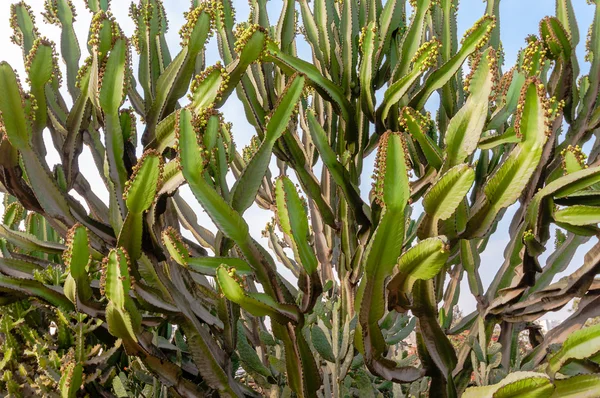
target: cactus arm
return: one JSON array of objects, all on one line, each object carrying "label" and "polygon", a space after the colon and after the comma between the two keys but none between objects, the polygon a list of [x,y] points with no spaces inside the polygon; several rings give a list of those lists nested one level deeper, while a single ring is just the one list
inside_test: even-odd
[{"label": "cactus arm", "polygon": [[126,249],[132,260],[136,261],[141,256],[141,252],[143,228],[143,214],[148,210],[155,200],[155,196],[162,177],[163,168],[162,157],[156,152],[151,150],[144,153],[134,168],[134,171],[126,186],[126,190],[124,194],[128,212],[118,237],[117,245]]},{"label": "cactus arm", "polygon": [[202,175],[204,168],[200,145],[198,144],[196,134],[191,124],[191,114],[189,110],[183,109],[180,113],[177,127],[179,136],[180,160],[184,176],[193,193],[206,210],[220,230],[229,238],[237,242],[241,242],[245,241],[248,235],[248,226],[241,216],[223,200],[214,189],[210,187]]},{"label": "cactus arm", "polygon": [[362,109],[369,119],[374,120],[375,114],[375,98],[372,81],[374,76],[376,49],[379,44],[379,40],[377,28],[375,22],[372,22],[363,29],[360,41],[361,45],[361,58],[359,78],[360,84],[360,98]]},{"label": "cactus arm", "polygon": [[391,107],[402,99],[420,76],[428,70],[435,62],[441,44],[436,39],[423,44],[416,53],[412,61],[413,68],[396,81],[385,91],[383,101],[378,110],[378,114],[381,122],[385,123]]},{"label": "cactus arm", "polygon": [[62,156],[68,187],[72,186],[79,170],[77,158],[83,143],[81,130],[86,114],[86,109],[88,109],[88,85],[89,79],[80,79],[80,85],[81,91],[72,108],[68,115],[66,122],[67,131],[67,135],[63,144],[62,151]]},{"label": "cactus arm", "polygon": [[174,111],[177,100],[187,92],[190,81],[194,72],[196,59],[198,55],[203,49],[212,32],[212,18],[210,13],[201,6],[188,13],[186,24],[181,32],[183,46],[181,51],[159,76],[156,83],[156,94],[146,117],[147,135],[147,141],[154,138],[152,132],[162,115],[169,114]]},{"label": "cactus arm", "polygon": [[484,194],[474,206],[467,227],[466,236],[481,236],[485,234],[493,223],[498,212],[516,201],[521,192],[527,185],[541,158],[543,147],[547,139],[547,106],[544,88],[540,81],[534,78],[530,78],[522,90],[520,103],[521,107],[517,115],[518,126],[514,127],[523,140],[511,152],[508,158],[490,179],[484,189]]},{"label": "cactus arm", "polygon": [[218,267],[222,265],[235,269],[237,274],[244,276],[253,274],[253,270],[247,262],[240,258],[228,257],[191,257],[187,247],[183,242],[181,237],[175,229],[169,227],[167,230],[163,231],[162,238],[164,244],[172,258],[179,264],[201,274],[214,276]]},{"label": "cactus arm", "polygon": [[239,305],[250,313],[256,316],[268,316],[277,322],[284,324],[288,322],[297,322],[299,316],[296,309],[291,306],[276,303],[270,296],[262,293],[246,293],[236,280],[228,272],[223,265],[217,269],[216,275],[219,286],[224,295],[231,301]]},{"label": "cactus arm", "polygon": [[302,188],[315,203],[321,213],[324,222],[333,229],[338,229],[333,211],[329,203],[325,198],[321,189],[321,185],[314,174],[309,168],[307,162],[307,156],[303,148],[303,145],[299,139],[298,135],[293,131],[288,131],[288,133],[283,135],[283,139],[291,157],[290,161],[290,165],[294,170]]},{"label": "cactus arm", "polygon": [[295,187],[289,178],[283,176],[277,180],[275,192],[276,198],[278,220],[280,225],[283,230],[290,238],[295,256],[300,262],[304,269],[304,273],[301,278],[308,276],[308,286],[303,288],[304,294],[302,308],[303,312],[308,312],[314,305],[318,297],[322,292],[322,286],[318,271],[318,260],[312,248],[308,243],[310,237],[309,233],[308,216],[304,208],[304,205]]},{"label": "cactus arm", "polygon": [[87,231],[81,224],[77,224],[68,232],[67,248],[63,254],[63,259],[67,267],[68,274],[64,287],[65,296],[72,302],[77,305],[79,299],[83,302],[89,300],[92,294],[88,274],[88,267],[91,260],[91,255]]},{"label": "cactus arm", "polygon": [[307,120],[311,137],[325,165],[344,194],[359,224],[363,225],[369,223],[369,219],[367,215],[368,208],[361,198],[356,187],[351,182],[348,170],[337,160],[337,156],[329,144],[326,134],[321,125],[319,124],[314,111],[310,109],[306,112]]},{"label": "cactus arm", "polygon": [[450,121],[445,135],[446,157],[444,168],[446,170],[463,162],[475,151],[487,118],[489,100],[497,75],[497,61],[495,51],[490,47],[478,56],[472,66],[472,73],[467,79],[469,95],[463,106]]},{"label": "cactus arm", "polygon": [[493,149],[501,145],[508,144],[512,144],[520,142],[521,140],[517,135],[513,127],[509,127],[504,133],[500,134],[489,135],[481,138],[478,144],[478,149],[486,150]]},{"label": "cactus arm", "polygon": [[408,381],[415,380],[421,376],[418,370],[410,368],[398,368],[383,357],[385,342],[379,324],[385,310],[384,296],[385,278],[390,275],[402,250],[405,228],[405,208],[410,196],[408,180],[405,145],[400,135],[388,132],[382,137],[378,157],[378,175],[374,188],[379,201],[383,204],[383,209],[376,229],[368,244],[363,256],[365,277],[361,282],[356,297],[356,305],[359,316],[360,332],[355,333],[355,344],[364,353],[366,362],[370,369],[385,378]]},{"label": "cactus arm", "polygon": [[[526,77],[524,73],[520,72],[516,67],[506,72],[506,73],[502,78],[500,84],[500,88],[507,91],[505,93],[500,95],[500,99],[498,100],[499,104],[492,114],[491,119],[486,126],[484,130],[496,130],[501,128],[502,126],[515,111],[519,100],[520,92],[525,83]],[[507,90],[502,87],[503,82],[508,80],[508,86]]]},{"label": "cactus arm", "polygon": [[46,126],[47,122],[48,110],[46,100],[46,84],[50,83],[55,76],[59,79],[59,74],[54,52],[53,43],[39,37],[34,43],[33,47],[26,60],[26,67],[28,71],[28,79],[31,89],[31,93],[36,100],[37,108],[34,113],[34,119],[32,123],[32,143],[37,152],[42,156],[45,156],[45,148],[42,141],[42,131]]},{"label": "cactus arm", "polygon": [[432,280],[420,280],[414,285],[413,296],[415,303],[412,309],[413,313],[418,317],[417,325],[419,334],[425,346],[427,353],[431,360],[439,370],[444,380],[441,383],[438,377],[432,377],[432,387],[436,389],[445,389],[447,396],[458,397],[452,373],[457,364],[457,357],[454,349],[450,341],[441,328],[437,320],[437,305]]},{"label": "cactus arm", "polygon": [[141,325],[141,317],[137,310],[133,301],[129,295],[131,288],[131,280],[129,272],[129,268],[130,264],[128,254],[122,249],[112,249],[107,257],[103,260],[103,274],[101,282],[101,289],[108,300],[108,304],[106,308],[106,320],[108,324],[109,332],[115,336],[122,339],[127,342],[137,342],[137,331]]},{"label": "cactus arm", "polygon": [[543,203],[550,198],[558,199],[568,197],[582,191],[591,186],[600,182],[600,167],[591,167],[570,173],[553,181],[537,192],[530,202],[526,210],[525,220],[527,224],[527,229],[532,230],[533,234],[537,236],[539,232],[540,219],[543,214],[542,211],[545,207]]},{"label": "cactus arm", "polygon": [[[231,62],[227,67],[228,75],[229,79],[227,89],[221,96],[219,100],[216,104],[217,109],[222,106],[233,91],[238,86],[240,82],[245,81],[246,87],[249,83],[246,73],[247,69],[255,62],[261,59],[265,51],[267,41],[269,40],[267,31],[258,25],[251,25],[246,30],[241,33],[236,44],[236,50],[239,54],[235,61]],[[256,95],[249,92],[245,94],[256,102]]]},{"label": "cactus arm", "polygon": [[104,113],[106,151],[110,180],[113,186],[113,192],[114,198],[119,207],[121,215],[125,215],[126,211],[125,202],[122,195],[125,190],[125,184],[127,180],[127,173],[124,163],[124,141],[119,118],[118,110],[123,101],[126,87],[126,70],[128,62],[127,45],[124,38],[120,38],[115,43],[108,57],[106,67],[100,90],[99,99],[99,103]]},{"label": "cactus arm", "polygon": [[48,21],[61,27],[61,53],[67,68],[67,84],[69,93],[74,100],[78,97],[79,91],[76,85],[76,78],[79,67],[79,61],[81,54],[78,41],[75,32],[73,24],[75,20],[75,10],[71,0],[46,0],[45,4],[46,12],[43,14]]},{"label": "cactus arm", "polygon": [[35,17],[31,11],[31,7],[22,1],[11,5],[10,10],[10,24],[13,30],[13,35],[11,36],[11,40],[22,48],[23,53],[23,57],[25,60],[33,46],[33,45],[38,36],[38,31],[35,25]]},{"label": "cactus arm", "polygon": [[402,109],[400,117],[400,123],[418,144],[426,159],[429,165],[438,171],[443,163],[442,151],[428,134],[428,131],[431,125],[431,120],[409,107],[406,107]]},{"label": "cactus arm", "polygon": [[57,307],[70,311],[74,309],[72,303],[62,294],[58,291],[47,286],[37,281],[14,278],[0,274],[0,288],[21,293],[28,295],[32,295],[41,299]]},{"label": "cactus arm", "polygon": [[323,52],[321,51],[319,39],[319,32],[312,12],[310,9],[308,0],[300,0],[300,8],[303,24],[305,31],[305,36],[311,47],[315,58],[323,68],[325,65],[323,56]]},{"label": "cactus arm", "polygon": [[424,196],[423,205],[426,215],[423,219],[419,227],[417,234],[421,239],[438,235],[438,221],[442,220],[446,220],[452,216],[462,201],[473,185],[475,174],[474,170],[466,164],[462,164],[452,168],[442,175]]},{"label": "cactus arm", "polygon": [[495,24],[495,18],[486,15],[476,22],[472,28],[466,33],[459,51],[448,61],[430,75],[428,77],[419,91],[410,101],[409,106],[415,109],[421,109],[427,101],[432,93],[442,87],[455,75],[469,55],[483,47],[488,40],[491,32]]},{"label": "cactus arm", "polygon": [[352,106],[338,86],[330,80],[322,76],[316,67],[308,62],[292,56],[282,53],[275,43],[270,42],[267,46],[269,52],[268,53],[267,59],[273,61],[287,73],[293,71],[304,74],[310,83],[319,93],[325,99],[333,103],[339,110],[343,118],[347,121],[351,121],[353,118]]},{"label": "cactus arm", "polygon": [[425,27],[424,21],[431,7],[431,0],[419,0],[416,2],[416,8],[410,25],[400,45],[400,59],[392,75],[397,78],[406,75],[409,69],[410,61],[416,53],[421,43],[421,39],[423,35],[424,25]]},{"label": "cactus arm", "polygon": [[[396,273],[388,284],[389,298],[388,300],[390,308],[396,308],[404,313],[409,307],[408,295],[412,292],[415,282],[419,280],[429,280],[435,277],[445,265],[450,253],[448,249],[448,242],[445,236],[440,236],[423,240],[407,251],[399,258]],[[419,305],[416,301],[414,305]]]},{"label": "cactus arm", "polygon": [[287,128],[291,118],[297,107],[297,103],[302,93],[304,87],[305,77],[298,75],[293,78],[283,94],[279,103],[270,118],[267,124],[263,140],[259,148],[250,160],[242,172],[232,189],[231,196],[231,204],[233,208],[241,214],[253,203],[264,176],[268,168],[272,152],[276,142],[280,138]]}]

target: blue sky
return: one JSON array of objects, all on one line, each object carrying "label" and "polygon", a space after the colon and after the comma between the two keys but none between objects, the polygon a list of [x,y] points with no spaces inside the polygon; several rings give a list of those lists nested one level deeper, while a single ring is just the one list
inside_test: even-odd
[{"label": "blue sky", "polygon": [[[539,21],[545,16],[555,14],[555,0],[501,0],[501,36],[505,52],[505,70],[514,64],[519,49],[523,47],[525,37],[530,34],[537,34]],[[503,260],[503,251],[509,239],[507,231],[513,212],[510,208],[481,257],[481,272],[484,286],[488,285]],[[1,0],[0,5],[0,60],[6,60],[23,76],[24,72],[21,50],[10,42],[11,30],[8,23],[11,0]],[[253,133],[253,128],[246,122],[242,105],[235,96],[231,96],[222,110],[226,120],[232,122],[235,140],[239,150],[248,143]],[[178,34],[179,27],[184,23],[183,12],[189,8],[189,0],[170,0],[164,2],[169,18],[170,29],[166,36],[173,55],[177,53],[180,40]],[[581,40],[577,52],[583,73],[587,73],[589,66],[583,62],[585,36],[593,18],[593,7],[588,5],[585,0],[572,0],[578,20]],[[458,26],[459,36],[484,14],[486,4],[481,0],[460,0]],[[253,236],[267,247],[267,242],[260,236],[260,232],[273,214],[260,209],[255,205],[244,214],[251,228]],[[82,60],[88,55],[85,46],[91,15],[85,8],[83,0],[74,0],[78,15],[75,27],[79,37],[82,50]],[[43,8],[43,0],[28,0],[37,18],[37,23],[41,34],[58,43],[60,39],[60,31],[58,27],[45,24],[41,15]],[[108,199],[108,193],[101,182],[94,167],[87,167],[90,154],[86,149],[80,158],[81,169],[101,198]],[[127,14],[130,1],[112,0],[112,10],[126,35],[133,35],[134,26]],[[475,308],[475,303],[469,292],[465,276],[461,287],[462,295],[459,305],[466,314]],[[212,224],[188,190],[184,188],[182,194],[197,211],[201,222],[208,226]],[[248,0],[233,0],[237,13],[237,21],[246,20],[249,13]],[[581,264],[586,251],[595,241],[581,247],[565,274],[570,273]],[[271,24],[276,24],[282,2],[271,0],[268,6]],[[371,162],[366,160],[364,176],[361,186],[366,196],[370,188]],[[207,56],[207,66],[219,59],[214,39],[209,45]],[[310,58],[309,47],[304,43],[298,43],[299,55],[304,58]],[[58,162],[58,156],[49,145],[47,161],[51,164]],[[554,319],[563,319],[567,311],[564,310],[547,316]],[[548,253],[541,258],[543,266]],[[45,143],[50,143],[49,134]],[[284,275],[290,275],[284,271]]]}]

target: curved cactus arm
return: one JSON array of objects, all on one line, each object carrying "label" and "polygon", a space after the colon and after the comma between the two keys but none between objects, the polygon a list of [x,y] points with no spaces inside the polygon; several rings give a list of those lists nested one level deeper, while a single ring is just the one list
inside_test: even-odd
[{"label": "curved cactus arm", "polygon": [[26,295],[38,297],[54,306],[65,309],[67,311],[72,311],[74,308],[72,303],[60,292],[49,287],[35,280],[28,280],[11,277],[0,274],[0,288],[26,294]]},{"label": "curved cactus arm", "polygon": [[37,38],[39,33],[35,24],[35,17],[31,10],[31,7],[23,1],[11,4],[10,9],[10,25],[13,30],[13,34],[10,41],[22,47],[23,57],[25,60],[27,56],[32,48],[34,43]]},{"label": "curved cactus arm", "polygon": [[269,165],[273,149],[277,140],[281,137],[288,127],[291,117],[297,111],[298,102],[304,87],[305,78],[301,75],[296,75],[290,82],[282,95],[278,104],[270,117],[266,127],[263,139],[258,149],[243,170],[233,187],[231,193],[231,206],[241,214],[253,203]]},{"label": "curved cactus arm", "polygon": [[594,325],[573,332],[564,342],[556,353],[549,358],[546,372],[550,377],[554,377],[557,372],[564,366],[572,360],[577,359],[582,359],[593,356],[600,350],[600,325]]},{"label": "curved cactus arm", "polygon": [[187,13],[186,22],[180,33],[182,40],[182,49],[179,53],[160,75],[156,82],[156,93],[146,117],[146,126],[145,140],[154,140],[154,130],[161,117],[174,111],[176,103],[187,92],[189,84],[195,70],[196,59],[199,53],[204,50],[205,45],[212,33],[213,23],[212,10],[203,5],[194,9]]},{"label": "curved cactus arm", "polygon": [[[252,24],[239,34],[238,39],[235,44],[235,50],[239,53],[237,58],[232,62],[227,65],[227,68],[229,80],[227,88],[216,104],[217,109],[222,106],[233,91],[246,77],[246,72],[249,66],[255,62],[261,60],[265,53],[267,44],[269,37],[267,30],[261,26],[256,24]],[[251,92],[245,95],[250,96]]]},{"label": "curved cactus arm", "polygon": [[253,270],[247,262],[240,258],[228,257],[191,257],[188,248],[177,231],[173,228],[169,226],[162,234],[163,243],[171,256],[177,263],[201,274],[213,276],[216,275],[216,271],[221,264],[235,269],[237,274],[244,276],[253,274]]},{"label": "curved cactus arm", "polygon": [[248,238],[249,234],[248,226],[244,220],[206,181],[203,176],[204,166],[204,161],[201,147],[200,147],[196,133],[192,125],[192,119],[191,112],[186,109],[182,109],[179,115],[178,124],[176,130],[178,137],[179,156],[183,174],[194,195],[207,212],[217,227],[229,238],[236,242],[245,242]]},{"label": "curved cactus arm", "polygon": [[409,107],[404,107],[399,118],[400,125],[405,129],[418,144],[426,159],[428,164],[436,170],[440,169],[443,163],[442,151],[439,147],[429,135],[428,133],[431,127],[432,123],[430,118],[421,114],[415,110]]},{"label": "curved cactus arm", "polygon": [[256,316],[268,316],[278,323],[285,324],[289,322],[297,323],[299,318],[296,308],[290,305],[280,304],[274,301],[269,295],[262,293],[246,293],[234,277],[236,271],[232,269],[229,272],[223,265],[217,269],[216,276],[220,289],[227,299],[241,306],[243,309]]},{"label": "curved cactus arm", "polygon": [[39,251],[52,254],[60,254],[65,250],[65,246],[59,243],[55,243],[51,241],[44,241],[31,234],[24,232],[11,230],[4,225],[0,224],[0,238],[4,239],[14,245],[23,249],[31,251]]},{"label": "curved cactus arm", "polygon": [[332,178],[342,191],[352,210],[358,222],[362,225],[369,224],[369,210],[367,206],[360,197],[357,187],[352,184],[348,170],[338,161],[337,156],[329,144],[327,136],[323,128],[319,123],[313,110],[309,109],[306,113],[306,117],[311,137],[325,165],[331,174]]},{"label": "curved cactus arm", "polygon": [[432,0],[418,0],[413,4],[415,5],[413,18],[410,25],[400,44],[400,59],[392,75],[397,78],[406,75],[409,69],[410,64],[410,60],[414,57],[417,52],[422,39],[425,24],[424,22],[430,10],[432,4]]},{"label": "curved cactus arm", "polygon": [[385,122],[392,106],[397,103],[403,98],[418,79],[431,67],[435,65],[437,57],[441,44],[436,38],[423,44],[414,55],[411,62],[412,66],[411,71],[404,74],[397,80],[385,91],[383,100],[377,111],[381,122]]},{"label": "curved cactus arm", "polygon": [[102,269],[101,290],[108,300],[108,304],[106,308],[106,320],[108,324],[109,333],[128,342],[137,342],[137,332],[141,325],[141,316],[138,312],[134,302],[129,295],[131,290],[132,282],[129,271],[130,262],[128,254],[122,248],[112,249],[102,263]]},{"label": "curved cactus arm", "polygon": [[369,119],[374,120],[375,114],[375,96],[373,88],[373,80],[375,72],[376,55],[376,51],[379,46],[380,39],[379,38],[377,26],[375,22],[371,22],[363,28],[360,39],[361,59],[359,72],[360,90],[360,100],[362,109]]},{"label": "curved cactus arm", "polygon": [[469,55],[482,48],[489,39],[491,33],[495,25],[495,18],[491,16],[486,15],[476,22],[473,27],[466,32],[462,42],[462,45],[458,52],[448,61],[428,76],[419,92],[412,98],[409,104],[413,109],[422,109],[432,93],[442,87],[455,75]]},{"label": "curved cactus arm", "polygon": [[307,312],[311,309],[322,292],[322,285],[318,270],[318,261],[314,251],[309,242],[310,237],[308,220],[308,216],[305,209],[305,205],[300,197],[296,188],[288,177],[283,176],[277,180],[275,191],[278,221],[284,233],[290,237],[295,255],[304,269],[304,273],[300,277],[301,280],[308,276],[308,283],[301,283],[300,286],[304,293],[302,308],[303,312]]},{"label": "curved cactus arm", "polygon": [[504,133],[485,136],[480,139],[478,145],[478,149],[486,150],[493,149],[501,145],[506,144],[511,144],[520,142],[521,140],[517,135],[513,127],[509,127]]},{"label": "curved cactus arm", "polygon": [[66,249],[63,253],[63,260],[67,267],[68,275],[64,285],[64,292],[66,297],[77,306],[78,299],[85,303],[92,295],[88,273],[88,268],[92,258],[87,230],[81,224],[75,224],[68,233]]},{"label": "curved cactus arm", "polygon": [[128,211],[127,215],[119,233],[117,245],[126,249],[133,261],[137,260],[141,254],[143,227],[143,214],[149,209],[156,199],[156,194],[161,183],[163,171],[163,163],[162,156],[155,151],[149,150],[144,153],[133,170],[133,173],[127,182],[125,191],[123,195]]},{"label": "curved cactus arm", "polygon": [[600,395],[600,377],[596,374],[582,374],[565,379],[555,380],[554,384],[556,388],[551,398],[557,398],[561,397],[566,398],[591,398]]},{"label": "curved cactus arm", "polygon": [[417,280],[428,280],[434,278],[444,267],[449,256],[449,246],[445,235],[433,238],[425,239],[404,253],[398,260],[397,271],[388,284],[386,289],[389,291],[388,306],[391,308],[396,308],[400,311],[406,311],[409,307],[408,295],[412,292],[412,288]]},{"label": "curved cactus arm", "polygon": [[386,279],[391,273],[401,253],[405,235],[405,211],[410,195],[405,144],[400,134],[388,132],[382,136],[377,159],[377,171],[374,192],[378,201],[383,207],[378,225],[368,243],[363,258],[365,277],[361,280],[355,301],[359,318],[359,325],[355,338],[355,344],[360,351],[364,353],[366,363],[372,371],[390,380],[413,381],[422,375],[417,369],[397,367],[395,363],[384,358],[383,353],[386,346],[379,324],[385,312],[384,292]]},{"label": "curved cactus arm", "polygon": [[35,99],[37,107],[34,112],[34,119],[32,123],[32,142],[36,150],[41,156],[45,156],[45,148],[42,141],[42,130],[46,127],[48,107],[46,101],[46,85],[54,80],[59,81],[60,75],[53,43],[43,38],[38,38],[34,43],[32,49],[28,55],[25,63],[28,74],[28,79],[31,89],[31,93]]},{"label": "curved cactus arm", "polygon": [[444,170],[464,162],[476,149],[488,115],[488,108],[489,100],[497,78],[497,59],[496,52],[489,47],[477,56],[471,66],[471,74],[465,79],[465,86],[469,94],[465,103],[450,121],[444,138],[446,146],[445,150],[446,156]]},{"label": "curved cactus arm", "polygon": [[475,171],[466,164],[461,164],[450,169],[440,177],[436,183],[428,190],[423,199],[423,206],[426,214],[418,228],[417,234],[421,239],[438,235],[438,221],[449,219],[459,206],[463,199],[472,187],[475,177]]},{"label": "curved cactus arm", "polygon": [[534,236],[538,236],[540,229],[540,225],[545,214],[546,210],[544,203],[550,197],[557,199],[569,197],[583,191],[589,187],[600,182],[600,167],[591,167],[570,173],[551,182],[539,191],[534,196],[527,207],[525,219],[527,224],[527,229],[531,230]]},{"label": "curved cactus arm", "polygon": [[523,88],[520,103],[520,107],[515,124],[515,128],[522,141],[511,152],[506,160],[490,179],[484,188],[484,193],[475,204],[468,222],[465,236],[473,237],[485,235],[493,223],[499,211],[515,202],[528,183],[542,157],[543,148],[547,140],[548,120],[547,112],[548,106],[543,84],[535,78],[530,78]]},{"label": "curved cactus arm", "polygon": [[149,108],[156,93],[156,84],[161,72],[170,62],[170,54],[164,36],[167,29],[167,21],[162,1],[158,0],[140,0],[138,5],[131,3],[129,14],[136,26],[133,41],[140,58],[138,73],[138,80],[144,92],[144,100]]},{"label": "curved cactus arm", "polygon": [[537,397],[552,396],[554,391],[554,387],[547,375],[542,373],[518,371],[510,373],[499,383],[491,385],[478,387],[471,387],[467,389],[463,395],[463,398],[472,398],[504,396],[518,396],[521,394],[527,394],[527,396]]},{"label": "curved cactus arm", "polygon": [[445,390],[448,396],[457,396],[456,389],[452,373],[457,364],[457,357],[453,347],[450,341],[440,326],[437,319],[437,304],[432,280],[427,280],[421,279],[415,283],[413,291],[414,304],[411,308],[413,312],[418,319],[417,324],[417,332],[422,342],[427,354],[427,360],[430,360],[437,368],[441,374],[442,379],[436,376],[432,376],[432,383],[431,388]]},{"label": "curved cactus arm", "polygon": [[583,205],[574,205],[569,207],[555,211],[553,215],[554,220],[559,223],[577,226],[582,226],[596,224],[600,223],[600,207]]},{"label": "curved cactus arm", "polygon": [[67,84],[69,92],[75,101],[79,93],[76,83],[77,72],[79,69],[79,61],[81,53],[73,25],[76,15],[74,6],[70,0],[46,0],[44,17],[51,23],[61,26],[61,53],[67,68]]},{"label": "curved cactus arm", "polygon": [[315,66],[301,59],[283,53],[274,42],[267,43],[268,54],[265,58],[274,62],[287,73],[291,74],[297,72],[305,75],[309,82],[322,97],[328,101],[332,102],[337,108],[344,119],[349,122],[352,122],[354,117],[353,114],[352,106],[346,98],[340,87],[322,75]]},{"label": "curved cactus arm", "polygon": [[117,39],[108,56],[99,94],[99,103],[104,113],[106,154],[110,179],[113,186],[112,194],[119,207],[122,216],[126,215],[126,207],[123,198],[123,194],[128,176],[124,162],[124,141],[119,118],[119,108],[123,102],[127,89],[128,80],[126,75],[129,61],[128,46],[125,38]]},{"label": "curved cactus arm", "polygon": [[485,130],[495,130],[500,129],[517,108],[521,90],[526,80],[526,74],[520,71],[518,67],[514,67],[503,75],[499,82],[498,87],[499,92],[496,96],[496,108],[492,113],[490,121],[485,125]]}]

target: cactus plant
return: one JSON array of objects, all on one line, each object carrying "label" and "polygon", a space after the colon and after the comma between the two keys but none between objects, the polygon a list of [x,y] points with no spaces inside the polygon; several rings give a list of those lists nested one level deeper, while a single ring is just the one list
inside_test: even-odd
[{"label": "cactus plant", "polygon": [[[41,35],[33,11],[24,1],[11,5],[12,41],[22,49],[26,75],[23,85],[8,62],[0,63],[0,186],[4,195],[0,242],[0,391],[11,396],[270,396],[274,397],[429,396],[453,397],[544,396],[600,396],[599,325],[579,330],[588,318],[599,316],[600,242],[590,249],[578,270],[557,281],[581,246],[600,235],[600,165],[600,2],[588,1],[595,13],[586,44],[589,73],[582,74],[576,52],[580,35],[571,0],[556,0],[556,14],[540,21],[538,35],[528,36],[514,66],[505,66],[500,33],[500,0],[486,0],[486,12],[459,40],[457,29],[458,0],[402,0],[284,1],[275,24],[264,0],[251,0],[248,21],[237,20],[231,0],[191,0],[178,50],[167,47],[168,18],[162,0],[136,0],[129,9],[136,31],[128,38],[111,12],[110,0],[86,0],[92,20],[87,37],[76,37],[76,8],[70,0],[46,0],[43,17],[61,31],[59,45]],[[512,214],[504,261],[487,290],[481,281],[481,255],[507,215]],[[221,109],[237,96],[254,135],[245,149],[236,147],[237,126],[228,123]],[[545,335],[533,322],[573,300],[580,300],[576,311]],[[254,205],[273,214],[259,240],[248,216]],[[453,319],[460,293],[472,297],[478,308],[461,319]],[[103,201],[86,175],[95,166],[109,194]],[[372,165],[375,171],[371,193],[360,190]],[[206,50],[215,45],[220,61],[207,66]],[[61,161],[51,167],[45,157],[53,145]],[[519,352],[519,340],[528,333],[530,345],[525,353]],[[448,337],[466,333],[465,343],[456,347]],[[298,42],[308,43],[309,58],[298,55]],[[213,230],[198,220],[203,210],[214,225]],[[437,94],[440,106],[433,110],[431,98]],[[552,251],[543,268],[539,257]],[[191,191],[191,201],[184,200],[183,189]]]}]

